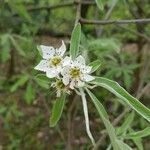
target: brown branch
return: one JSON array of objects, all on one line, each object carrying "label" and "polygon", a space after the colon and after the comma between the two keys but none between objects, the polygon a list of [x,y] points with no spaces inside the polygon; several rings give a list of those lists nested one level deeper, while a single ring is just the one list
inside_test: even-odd
[{"label": "brown branch", "polygon": [[[37,7],[29,8],[26,10],[29,12],[43,10],[51,10],[61,8],[74,6],[79,4],[78,0],[73,1],[75,2],[67,2],[59,4],[45,6],[41,6]],[[82,4],[85,5],[94,5],[97,4],[93,1],[83,1]]]},{"label": "brown branch", "polygon": [[[27,9],[28,12],[40,11],[44,10],[48,10],[48,11],[57,9],[67,7],[71,7],[77,5],[78,5],[78,1],[76,0],[73,2],[67,2],[59,4],[54,5],[40,6],[39,6],[28,8]],[[97,4],[93,1],[83,1],[82,4],[85,5],[94,5]],[[18,16],[18,13],[14,13],[13,16]]]},{"label": "brown branch", "polygon": [[52,36],[57,37],[70,37],[71,35],[71,33],[67,32],[57,32],[53,30],[49,30],[48,28],[42,28],[38,30],[36,34],[37,35],[41,36],[42,35]]},{"label": "brown branch", "polygon": [[42,6],[30,8],[27,9],[28,12],[36,11],[45,10],[51,10],[60,8],[73,6],[76,4],[73,2],[66,2],[68,3],[59,4],[47,6]]},{"label": "brown branch", "polygon": [[114,25],[119,24],[145,24],[150,23],[150,18],[144,19],[138,19],[124,20],[90,20],[82,18],[81,17],[80,21],[82,24],[86,24],[93,25],[91,24],[98,25],[105,25],[116,24]]},{"label": "brown branch", "polygon": [[77,0],[77,2],[76,0],[77,4],[76,17],[75,23],[76,25],[79,21],[81,17],[81,0]]}]

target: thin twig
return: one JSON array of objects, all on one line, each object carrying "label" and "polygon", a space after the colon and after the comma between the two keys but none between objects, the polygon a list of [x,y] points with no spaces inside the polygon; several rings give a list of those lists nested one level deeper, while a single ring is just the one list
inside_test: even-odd
[{"label": "thin twig", "polygon": [[[114,9],[118,1],[119,0],[114,0],[111,7],[109,9],[106,14],[104,18],[104,20],[108,20],[112,14],[112,12]],[[103,28],[101,27],[98,32],[98,36],[100,37],[103,31]]]},{"label": "thin twig", "polygon": [[[27,9],[28,12],[40,11],[45,10],[49,10],[47,11],[61,8],[67,7],[71,7],[77,5],[78,5],[78,1],[76,0],[73,2],[67,2],[53,5],[39,6],[28,8]],[[83,1],[82,4],[85,5],[94,5],[97,4],[93,1]],[[19,15],[17,14],[19,13],[15,13],[15,14],[12,15],[14,16]]]},{"label": "thin twig", "polygon": [[76,18],[75,23],[76,25],[79,21],[81,17],[81,0],[76,1],[78,2],[76,13]]},{"label": "thin twig", "polygon": [[138,93],[138,100],[141,96],[142,98],[142,96],[150,87],[150,83],[149,83],[141,90],[142,91]]},{"label": "thin twig", "polygon": [[82,18],[81,17],[80,22],[83,24],[89,24],[93,25],[91,24],[98,25],[105,25],[116,24],[114,25],[119,24],[145,24],[150,23],[150,18],[142,19],[137,19],[123,20],[90,20]]},{"label": "thin twig", "polygon": [[44,35],[44,36],[48,35],[47,36],[62,37],[70,37],[71,35],[71,33],[67,32],[59,32],[52,30],[47,29],[49,28],[41,28],[37,31],[36,35],[40,36]]},{"label": "thin twig", "polygon": [[144,34],[133,30],[121,25],[117,24],[117,26],[125,30],[130,32],[130,33],[134,34],[143,38],[149,42],[150,42],[150,38]]}]

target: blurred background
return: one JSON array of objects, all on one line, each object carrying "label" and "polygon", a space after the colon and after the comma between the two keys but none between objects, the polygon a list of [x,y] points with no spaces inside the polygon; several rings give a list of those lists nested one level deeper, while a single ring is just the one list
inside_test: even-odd
[{"label": "blurred background", "polygon": [[[81,21],[83,34],[82,35],[80,51],[87,59],[87,63],[99,59],[101,62],[101,67],[95,73],[95,75],[109,78],[115,80],[131,94],[138,98],[142,103],[148,107],[150,106],[150,28],[150,24],[142,24],[136,23],[128,24],[108,24],[100,25],[94,24],[88,25],[81,17],[90,20],[117,20],[145,18],[150,17],[150,5],[149,0],[103,0],[102,2],[104,7],[103,11],[99,10],[94,0],[83,0],[81,5],[78,1],[68,0],[0,0],[0,150],[50,150],[79,149],[84,150],[91,149],[91,144],[85,130],[84,115],[82,109],[81,99],[76,96],[70,96],[65,106],[61,119],[55,128],[49,128],[49,121],[52,105],[55,100],[55,92],[50,86],[51,81],[40,73],[34,70],[34,66],[39,62],[41,58],[36,47],[41,44],[46,45],[51,45],[56,48],[61,45],[61,40],[64,40],[68,48],[72,30],[76,21]],[[93,90],[98,98],[103,104],[110,116],[111,123],[123,112],[125,112],[122,118],[115,124],[116,130],[121,126],[129,112],[126,110],[127,106],[114,96],[107,91],[101,88],[97,88]],[[101,122],[95,109],[89,100],[88,105],[89,109],[90,123],[91,129],[96,140],[99,140],[105,132],[103,123]],[[134,121],[131,122],[129,129],[133,131],[145,129],[149,124],[142,118],[135,113]],[[150,137],[146,137],[135,140],[127,140],[127,143],[134,148],[138,145],[145,150],[150,150]],[[106,150],[110,139],[106,136],[102,140],[99,147],[100,150]]]}]

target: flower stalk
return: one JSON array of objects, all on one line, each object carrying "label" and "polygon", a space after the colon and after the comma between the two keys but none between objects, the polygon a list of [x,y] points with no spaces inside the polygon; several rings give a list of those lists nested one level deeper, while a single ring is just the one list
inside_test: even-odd
[{"label": "flower stalk", "polygon": [[94,147],[95,145],[95,141],[92,135],[90,130],[89,119],[88,113],[87,102],[83,88],[78,89],[80,90],[80,92],[82,100],[84,114],[85,118],[86,130],[89,137]]}]

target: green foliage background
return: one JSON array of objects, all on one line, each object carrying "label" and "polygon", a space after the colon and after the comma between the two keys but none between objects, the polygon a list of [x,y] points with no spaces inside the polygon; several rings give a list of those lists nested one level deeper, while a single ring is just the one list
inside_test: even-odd
[{"label": "green foliage background", "polygon": [[[35,149],[39,150],[48,149],[66,149],[70,140],[74,149],[91,149],[91,144],[85,131],[81,100],[77,96],[76,102],[72,102],[74,95],[70,96],[70,98],[66,103],[62,117],[56,128],[49,128],[49,118],[51,114],[51,107],[55,100],[55,93],[50,86],[51,80],[43,76],[33,69],[41,58],[38,53],[36,46],[41,44],[52,45],[55,47],[59,47],[61,43],[61,39],[65,41],[69,50],[70,36],[73,28],[76,16],[76,7],[74,6],[56,9],[47,9],[42,7],[53,6],[62,3],[70,2],[72,1],[60,0],[2,0],[0,3],[0,149],[16,150],[19,149]],[[92,61],[101,61],[100,69],[95,72],[95,75],[109,78],[118,82],[132,95],[137,96],[150,81],[149,71],[150,61],[149,63],[150,49],[148,41],[140,37],[136,33],[140,31],[135,24],[125,25],[128,30],[115,25],[99,26],[83,24],[82,27],[83,32],[81,36],[81,42],[80,51],[85,57],[88,63]],[[149,126],[148,122],[135,113],[129,111],[116,127],[117,134],[121,136],[127,133],[132,136],[125,140],[131,147],[139,149],[150,150],[149,136],[138,136],[131,138],[135,131],[142,130]],[[114,96],[102,88],[93,90],[98,98],[105,107],[109,115],[111,122],[127,107],[124,103],[120,104]],[[119,0],[111,14],[110,19],[133,19],[129,6],[136,11],[141,3],[141,0]],[[104,19],[108,9],[112,6],[113,0],[102,1],[105,10],[99,10],[96,5],[90,5],[83,13],[87,19]],[[95,139],[99,139],[102,133],[101,132],[104,128],[102,123],[93,105],[89,102],[89,108],[91,124],[91,128],[94,134]],[[147,18],[149,14],[148,0],[142,0],[142,9],[144,11],[139,14],[141,18]],[[139,100],[148,107],[150,106],[150,95],[148,88]],[[142,34],[148,37],[150,36],[150,25],[142,25]],[[107,137],[99,149],[106,149],[110,140]],[[103,31],[101,35],[97,34],[101,28]],[[137,74],[141,74],[138,81]],[[68,139],[70,133],[73,136]],[[138,5],[134,5],[135,1]],[[136,31],[132,33],[130,30]],[[142,57],[139,62],[140,55]]]}]

